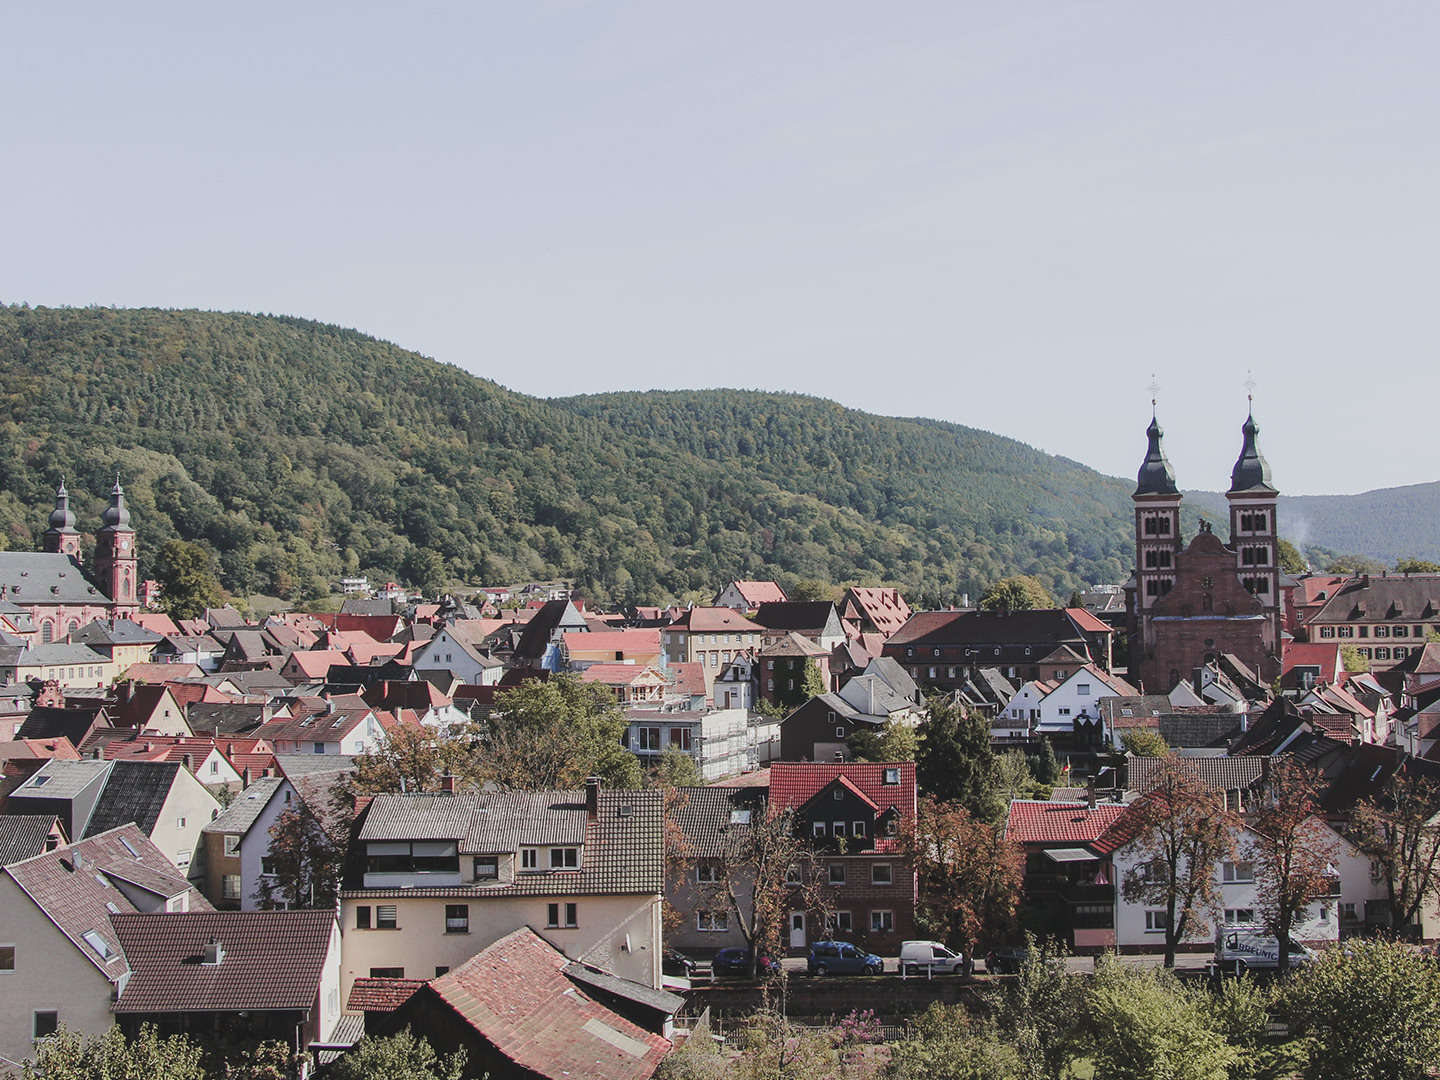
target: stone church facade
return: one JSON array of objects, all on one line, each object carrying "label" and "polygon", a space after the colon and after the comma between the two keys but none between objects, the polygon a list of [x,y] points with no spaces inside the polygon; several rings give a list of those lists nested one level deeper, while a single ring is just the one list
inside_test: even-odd
[{"label": "stone church facade", "polygon": [[1229,511],[1229,541],[1223,543],[1206,522],[1187,545],[1180,533],[1181,494],[1163,448],[1163,431],[1155,418],[1147,430],[1149,446],[1133,493],[1136,561],[1134,576],[1126,587],[1131,679],[1147,693],[1166,693],[1198,667],[1228,653],[1267,683],[1280,676],[1283,644],[1276,508],[1278,497],[1268,464],[1257,448],[1258,427],[1251,413],[1242,427],[1243,442],[1226,495]]}]

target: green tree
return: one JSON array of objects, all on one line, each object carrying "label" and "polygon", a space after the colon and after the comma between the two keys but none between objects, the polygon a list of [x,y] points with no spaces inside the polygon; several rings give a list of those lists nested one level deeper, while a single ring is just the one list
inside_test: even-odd
[{"label": "green tree", "polygon": [[812,659],[807,658],[804,662],[802,671],[800,688],[803,695],[801,702],[807,701],[814,697],[824,694],[829,689],[817,663]]},{"label": "green tree", "polygon": [[996,821],[1005,810],[997,786],[995,760],[988,721],[977,711],[971,711],[952,698],[934,697],[929,702],[928,719],[921,729],[917,757],[917,782],[920,790],[943,802],[960,804],[973,816],[985,821]]},{"label": "green tree", "polygon": [[590,776],[597,776],[610,788],[640,788],[642,777],[637,758],[622,745],[629,724],[608,690],[603,685],[582,683],[574,673],[558,673],[547,680],[531,679],[496,696],[495,708],[484,737],[484,769],[488,779],[507,789],[574,789]]},{"label": "green tree", "polygon": [[704,782],[700,769],[691,755],[675,748],[667,748],[649,770],[648,781],[653,786],[669,789],[701,786]]},{"label": "green tree", "polygon": [[1402,573],[1422,573],[1429,574],[1440,573],[1440,563],[1416,558],[1406,558],[1397,560],[1395,567],[1396,571]]},{"label": "green tree", "polygon": [[465,1073],[466,1053],[462,1049],[442,1058],[425,1038],[414,1035],[408,1027],[397,1034],[383,1038],[365,1037],[331,1065],[326,1075],[331,1080],[461,1080]]},{"label": "green tree", "polygon": [[1061,767],[1051,741],[1048,737],[1042,737],[1039,754],[1036,766],[1033,770],[1036,780],[1040,783],[1050,785],[1057,783],[1061,776]]},{"label": "green tree", "polygon": [[201,545],[179,540],[168,540],[160,548],[151,567],[152,574],[162,587],[160,607],[174,618],[196,618],[208,608],[218,608],[225,604],[228,597],[219,580],[215,557]]},{"label": "green tree", "polygon": [[1015,980],[982,991],[985,1000],[999,1020],[1001,1035],[1016,1047],[1025,1061],[1029,1080],[1057,1080],[1067,1074],[1067,1068],[1075,1053],[1078,1037],[1088,1022],[1084,1009],[1082,982],[1068,974],[1066,955],[1057,944],[1039,944],[1033,937],[1027,937],[1027,949]]},{"label": "green tree", "polygon": [[128,1080],[207,1080],[202,1064],[203,1049],[182,1034],[161,1038],[155,1025],[145,1024],[135,1039],[127,1040],[118,1025],[108,1028],[103,1034],[88,1038],[62,1027],[54,1036],[38,1043],[34,1061],[23,1065],[21,1073],[25,1080],[93,1080],[100,1078]]},{"label": "green tree", "polygon": [[979,605],[983,610],[1005,614],[1017,611],[1054,607],[1053,597],[1041,582],[1029,575],[1015,575],[992,583],[981,597]]},{"label": "green tree", "polygon": [[1113,1080],[1228,1080],[1241,1055],[1239,1048],[1232,1044],[1215,1016],[1207,990],[1180,983],[1171,971],[1130,967],[1109,956],[1101,961],[1085,995],[1086,1022],[1084,1041],[1097,1076]]},{"label": "green tree", "polygon": [[1356,554],[1334,556],[1329,560],[1325,567],[1324,573],[1335,574],[1345,574],[1349,575],[1379,573],[1384,569],[1384,565],[1377,560],[1368,556]]},{"label": "green tree", "polygon": [[1277,560],[1280,570],[1286,574],[1297,575],[1305,573],[1308,567],[1306,560],[1295,545],[1283,537],[1278,539],[1277,546]]},{"label": "green tree", "polygon": [[1012,749],[996,756],[996,783],[997,789],[1007,804],[1015,799],[1028,797],[1033,793],[1036,783],[1026,756],[1022,750]]},{"label": "green tree", "polygon": [[915,761],[917,746],[917,736],[915,728],[898,720],[890,720],[877,730],[869,727],[855,730],[847,740],[847,748],[853,760],[873,762]]},{"label": "green tree", "polygon": [[1343,948],[1324,950],[1315,963],[1307,964],[1285,987],[1281,1001],[1282,1011],[1305,1040],[1301,1043],[1306,1059],[1303,1074],[1306,1080],[1387,1080],[1431,1076],[1440,1057],[1440,967],[1402,945],[1387,941],[1351,939]]},{"label": "green tree", "polygon": [[1371,660],[1360,653],[1358,647],[1351,645],[1341,645],[1341,657],[1345,671],[1354,673],[1367,672],[1371,669]]},{"label": "green tree", "polygon": [[842,590],[826,582],[810,579],[796,580],[785,592],[791,602],[837,602],[840,598]]},{"label": "green tree", "polygon": [[1126,753],[1141,757],[1167,757],[1171,751],[1167,743],[1158,730],[1142,729],[1130,729],[1121,736],[1121,744]]},{"label": "green tree", "polygon": [[888,1080],[1031,1080],[1032,1074],[1019,1049],[1000,1035],[993,1021],[981,1020],[963,1006],[934,1003],[915,1019],[906,1037],[891,1045],[891,1054],[882,1074]]}]

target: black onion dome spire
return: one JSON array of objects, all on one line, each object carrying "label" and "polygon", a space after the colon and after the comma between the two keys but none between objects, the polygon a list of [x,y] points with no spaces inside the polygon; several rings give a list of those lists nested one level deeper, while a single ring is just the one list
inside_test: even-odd
[{"label": "black onion dome spire", "polygon": [[1243,438],[1242,450],[1232,471],[1230,493],[1249,492],[1253,491],[1274,492],[1269,464],[1258,449],[1257,440],[1259,429],[1254,419],[1252,410],[1242,428]]},{"label": "black onion dome spire", "polygon": [[1154,416],[1147,430],[1148,450],[1137,477],[1138,484],[1134,495],[1179,494],[1173,470],[1165,456],[1162,443],[1163,430]]},{"label": "black onion dome spire", "polygon": [[62,479],[60,484],[56,491],[56,505],[49,518],[49,526],[51,531],[58,532],[73,532],[75,527],[75,516],[69,506],[68,497],[69,493]]},{"label": "black onion dome spire", "polygon": [[131,516],[124,499],[124,491],[117,476],[116,482],[112,490],[110,503],[102,515],[102,525],[105,530],[121,529],[130,529]]}]

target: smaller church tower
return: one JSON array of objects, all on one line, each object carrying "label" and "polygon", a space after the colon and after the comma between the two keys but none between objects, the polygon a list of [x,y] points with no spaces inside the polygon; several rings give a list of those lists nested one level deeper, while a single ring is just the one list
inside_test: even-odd
[{"label": "smaller church tower", "polygon": [[125,504],[124,492],[117,475],[109,504],[102,516],[102,527],[97,535],[96,564],[95,568],[97,585],[112,598],[114,618],[126,618],[139,612],[137,599],[138,573],[134,531],[130,523],[130,513]]},{"label": "smaller church tower", "polygon": [[1278,535],[1276,517],[1278,493],[1272,482],[1270,467],[1258,448],[1257,439],[1259,428],[1253,418],[1253,405],[1242,428],[1242,448],[1232,472],[1231,484],[1226,496],[1229,507],[1230,525],[1230,548],[1235,552],[1238,573],[1247,591],[1261,602],[1267,620],[1266,645],[1278,656],[1281,646],[1281,611],[1278,558]]},{"label": "smaller church tower", "polygon": [[81,559],[80,535],[75,528],[75,517],[69,506],[69,495],[62,478],[61,482],[56,491],[56,505],[49,518],[49,527],[44,534],[43,550],[48,553],[67,555],[78,563]]}]

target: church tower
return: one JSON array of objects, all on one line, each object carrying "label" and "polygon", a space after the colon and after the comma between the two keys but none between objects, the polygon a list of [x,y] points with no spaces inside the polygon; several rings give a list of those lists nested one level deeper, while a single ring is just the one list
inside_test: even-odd
[{"label": "church tower", "polygon": [[113,600],[113,618],[126,618],[138,613],[137,590],[137,563],[134,531],[130,523],[130,513],[125,504],[123,489],[117,477],[109,505],[102,515],[102,527],[97,535],[96,564],[95,568],[97,584]]},{"label": "church tower", "polygon": [[79,563],[81,559],[80,535],[75,528],[75,516],[69,507],[68,492],[62,479],[56,493],[56,505],[49,518],[49,526],[44,535],[43,550],[48,553],[62,554],[70,557]]},{"label": "church tower", "polygon": [[1261,603],[1266,617],[1265,644],[1278,657],[1281,647],[1281,606],[1278,559],[1278,534],[1276,516],[1278,493],[1272,482],[1270,468],[1257,446],[1258,426],[1253,419],[1253,404],[1242,429],[1242,449],[1232,471],[1230,487],[1226,495],[1230,520],[1230,548],[1236,553],[1237,571],[1247,591]]},{"label": "church tower", "polygon": [[1153,650],[1154,642],[1151,611],[1156,601],[1170,593],[1175,581],[1175,557],[1182,547],[1180,532],[1180,512],[1182,497],[1177,487],[1173,470],[1163,451],[1163,431],[1154,415],[1147,430],[1148,450],[1137,477],[1137,487],[1132,497],[1135,509],[1136,572],[1131,604],[1130,633],[1130,663],[1133,670]]}]

